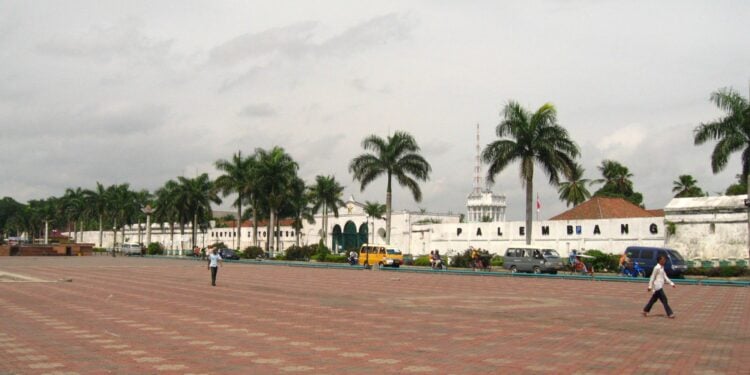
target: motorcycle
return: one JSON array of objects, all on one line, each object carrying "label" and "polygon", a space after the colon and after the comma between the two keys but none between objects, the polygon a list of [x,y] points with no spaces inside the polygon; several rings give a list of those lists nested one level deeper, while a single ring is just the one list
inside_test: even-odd
[{"label": "motorcycle", "polygon": [[638,262],[633,262],[632,266],[628,266],[624,267],[621,273],[623,276],[636,278],[639,277],[645,277],[645,272],[638,264]]},{"label": "motorcycle", "polygon": [[347,260],[350,265],[356,265],[358,260],[356,257],[348,257]]}]

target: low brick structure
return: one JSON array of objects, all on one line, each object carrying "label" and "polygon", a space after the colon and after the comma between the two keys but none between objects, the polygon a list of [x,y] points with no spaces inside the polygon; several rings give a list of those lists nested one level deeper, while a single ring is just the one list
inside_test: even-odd
[{"label": "low brick structure", "polygon": [[93,252],[93,244],[77,243],[72,244],[33,245],[16,245],[12,246],[8,245],[4,245],[0,246],[0,256],[90,256]]}]

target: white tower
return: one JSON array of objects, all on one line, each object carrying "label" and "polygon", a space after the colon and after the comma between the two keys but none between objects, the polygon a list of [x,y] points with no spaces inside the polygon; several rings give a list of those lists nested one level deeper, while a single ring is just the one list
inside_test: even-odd
[{"label": "white tower", "polygon": [[476,142],[476,163],[474,169],[474,174],[473,189],[467,198],[467,213],[466,222],[482,222],[487,221],[496,222],[505,220],[506,198],[504,195],[496,194],[491,191],[489,184],[482,190],[481,150],[479,128],[479,124],[477,124]]}]

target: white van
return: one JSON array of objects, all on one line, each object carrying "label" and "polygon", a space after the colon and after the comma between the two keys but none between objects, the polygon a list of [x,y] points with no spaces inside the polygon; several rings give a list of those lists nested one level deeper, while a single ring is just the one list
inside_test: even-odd
[{"label": "white van", "polygon": [[120,246],[119,252],[124,255],[142,255],[141,249],[141,245],[137,244],[133,244],[125,243]]}]

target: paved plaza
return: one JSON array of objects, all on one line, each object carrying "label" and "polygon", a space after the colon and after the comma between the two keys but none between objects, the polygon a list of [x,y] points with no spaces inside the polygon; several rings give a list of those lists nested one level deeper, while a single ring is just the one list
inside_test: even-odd
[{"label": "paved plaza", "polygon": [[497,277],[367,270],[329,269],[228,263],[219,271],[217,287],[211,287],[206,263],[193,260],[94,257],[5,257],[0,260],[0,374],[131,374],[414,373],[438,374],[523,373],[741,374],[750,372],[750,288],[686,285],[666,291],[678,319],[667,319],[659,303],[647,319],[639,314],[648,297],[646,284],[519,277]]}]

